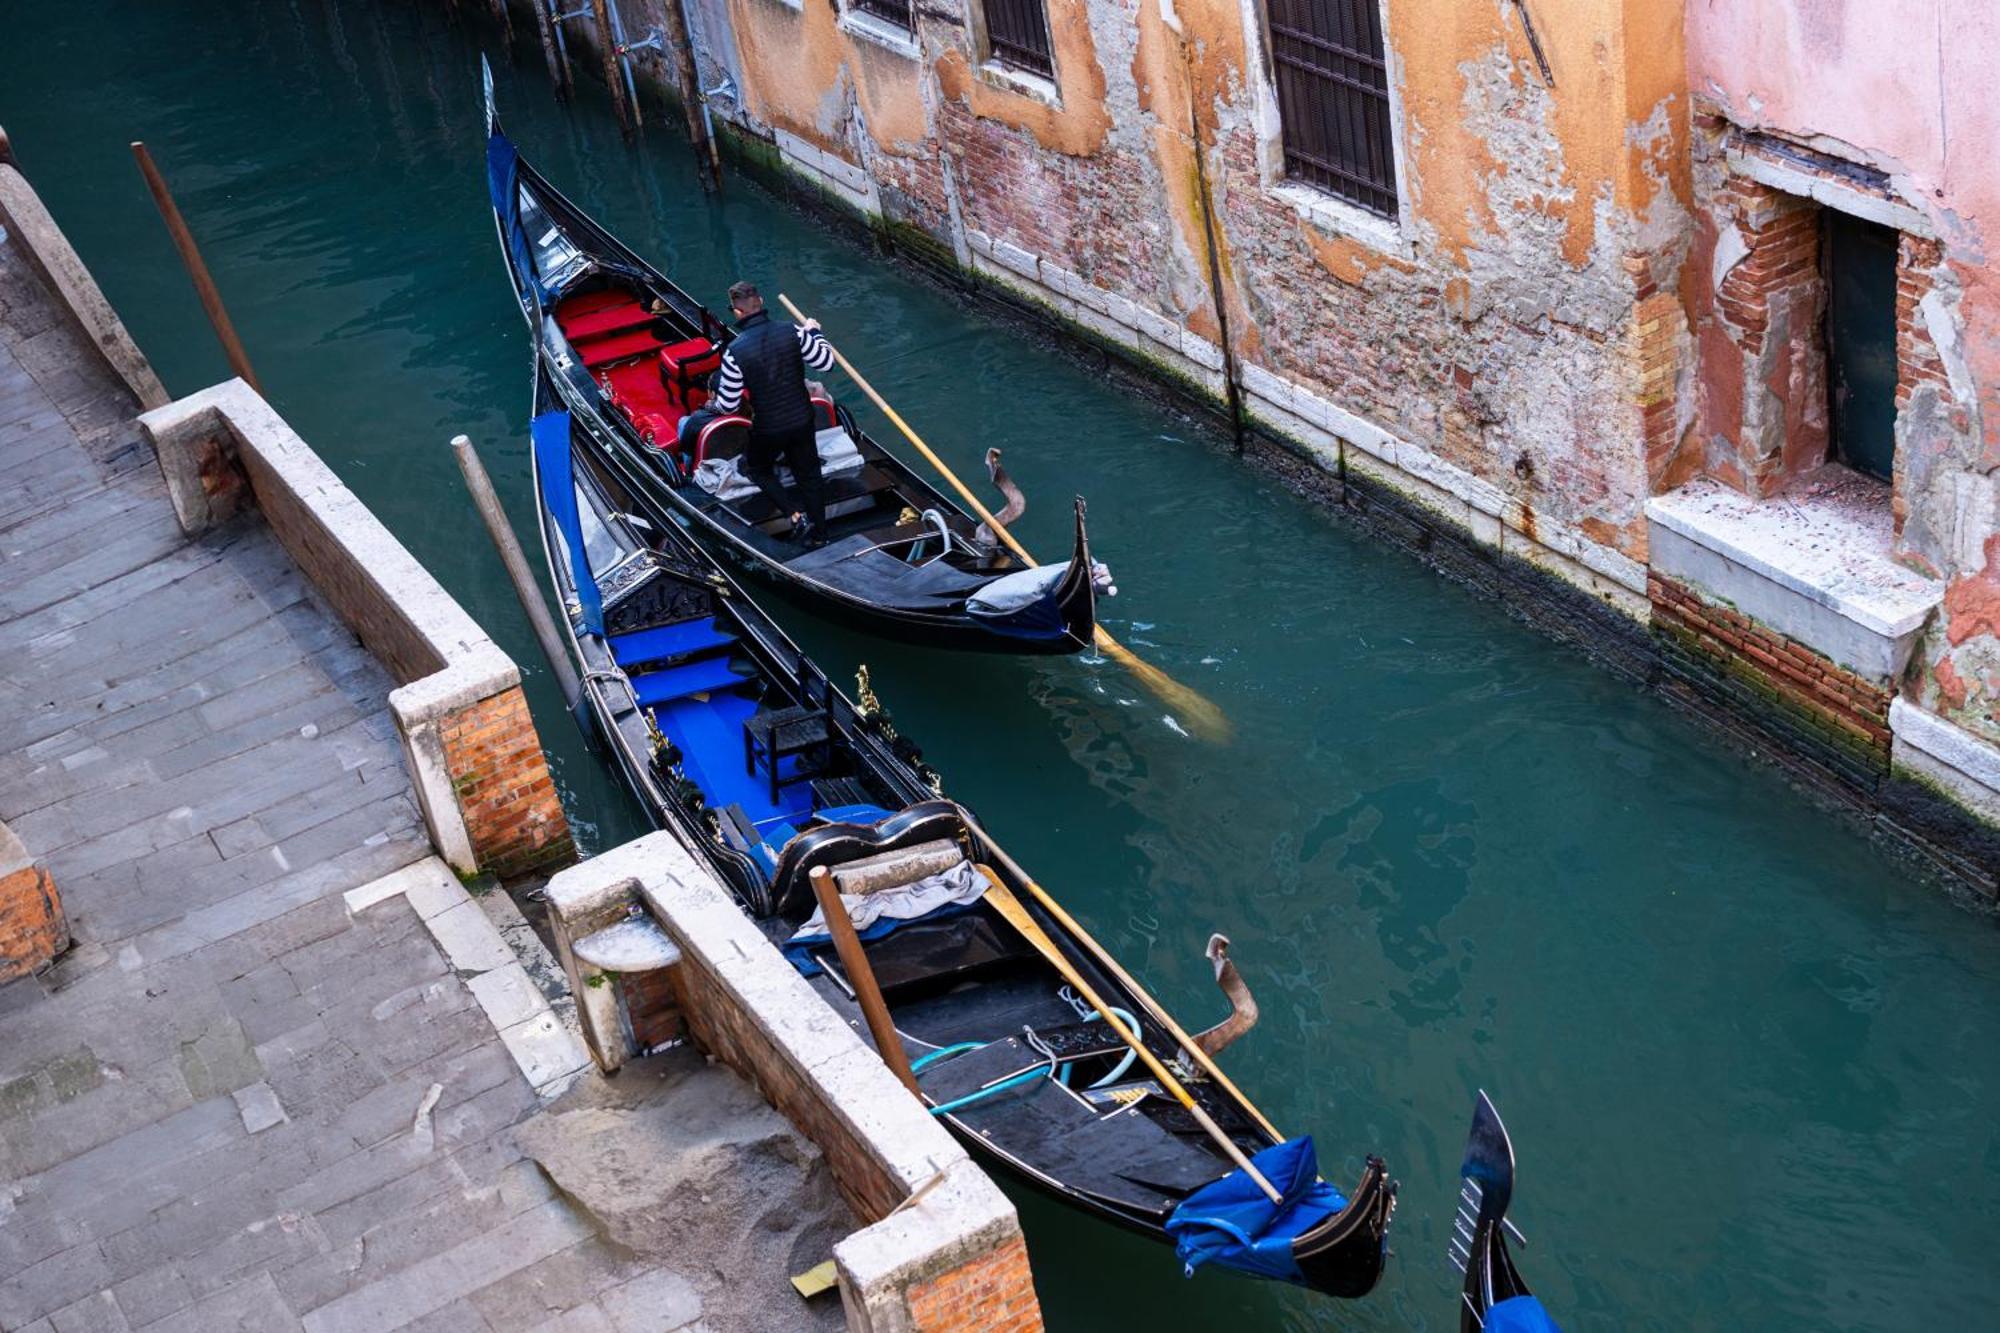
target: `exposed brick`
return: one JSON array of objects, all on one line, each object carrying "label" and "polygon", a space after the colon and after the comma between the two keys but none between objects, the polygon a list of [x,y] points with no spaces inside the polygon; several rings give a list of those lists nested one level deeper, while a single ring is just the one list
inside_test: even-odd
[{"label": "exposed brick", "polygon": [[569,831],[523,694],[517,686],[464,708],[445,719],[439,728],[446,761],[479,865],[500,874],[511,874],[567,856],[572,849]]},{"label": "exposed brick", "polygon": [[67,921],[53,880],[44,868],[30,864],[0,878],[0,984],[29,974],[48,963],[70,945]]}]

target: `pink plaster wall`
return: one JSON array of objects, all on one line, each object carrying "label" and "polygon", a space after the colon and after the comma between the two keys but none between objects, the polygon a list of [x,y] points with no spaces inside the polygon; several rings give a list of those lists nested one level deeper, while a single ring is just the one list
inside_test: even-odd
[{"label": "pink plaster wall", "polygon": [[1824,136],[1852,156],[1890,172],[1906,200],[1928,213],[1966,295],[1961,309],[1965,354],[1977,387],[1983,430],[1983,468],[2000,467],[2000,278],[1989,265],[1989,238],[2000,238],[2000,112],[2000,3],[1995,0],[1688,0],[1690,86],[1726,107],[1737,123],[1805,138]]}]

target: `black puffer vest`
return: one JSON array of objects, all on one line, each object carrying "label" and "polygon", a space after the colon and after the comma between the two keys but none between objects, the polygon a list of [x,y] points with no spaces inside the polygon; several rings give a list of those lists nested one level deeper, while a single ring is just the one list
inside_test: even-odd
[{"label": "black puffer vest", "polygon": [[765,435],[787,432],[811,424],[813,415],[796,328],[791,322],[772,322],[767,311],[760,311],[741,320],[738,333],[727,349],[742,373],[749,398],[748,406],[754,434]]}]

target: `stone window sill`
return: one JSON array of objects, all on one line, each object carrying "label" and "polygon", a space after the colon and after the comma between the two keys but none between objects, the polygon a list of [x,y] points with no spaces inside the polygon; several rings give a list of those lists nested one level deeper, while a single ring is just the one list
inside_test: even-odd
[{"label": "stone window sill", "polygon": [[1059,89],[1051,79],[989,60],[976,68],[976,75],[982,82],[1002,90],[1022,96],[1057,109],[1062,105]]},{"label": "stone window sill", "polygon": [[1648,502],[1651,568],[1734,607],[1853,671],[1889,683],[1899,676],[1925,622],[1942,597],[1943,585],[1896,564],[1891,558],[1893,526],[1890,487],[1831,464],[1798,489],[1760,502],[1711,481],[1699,480]]},{"label": "stone window sill", "polygon": [[1322,232],[1355,240],[1379,252],[1406,260],[1414,259],[1414,246],[1395,220],[1384,218],[1342,201],[1319,189],[1299,183],[1280,180],[1268,186],[1272,196],[1291,207],[1304,220]]},{"label": "stone window sill", "polygon": [[852,36],[875,44],[913,61],[921,60],[921,51],[912,33],[888,21],[864,12],[848,9],[842,12],[838,22],[839,29]]}]

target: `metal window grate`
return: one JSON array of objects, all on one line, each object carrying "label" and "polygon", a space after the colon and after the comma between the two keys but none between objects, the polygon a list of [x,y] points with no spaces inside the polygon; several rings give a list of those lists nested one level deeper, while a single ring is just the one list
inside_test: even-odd
[{"label": "metal window grate", "polygon": [[865,13],[885,20],[913,33],[914,29],[912,0],[851,0],[851,8],[858,12]]},{"label": "metal window grate", "polygon": [[1270,0],[1269,16],[1287,175],[1317,186],[1377,214],[1394,217],[1397,207],[1393,142],[1391,135],[1386,66],[1378,0]]},{"label": "metal window grate", "polygon": [[1044,0],[985,0],[985,17],[991,58],[998,63],[1047,78],[1053,77],[1050,37]]}]

